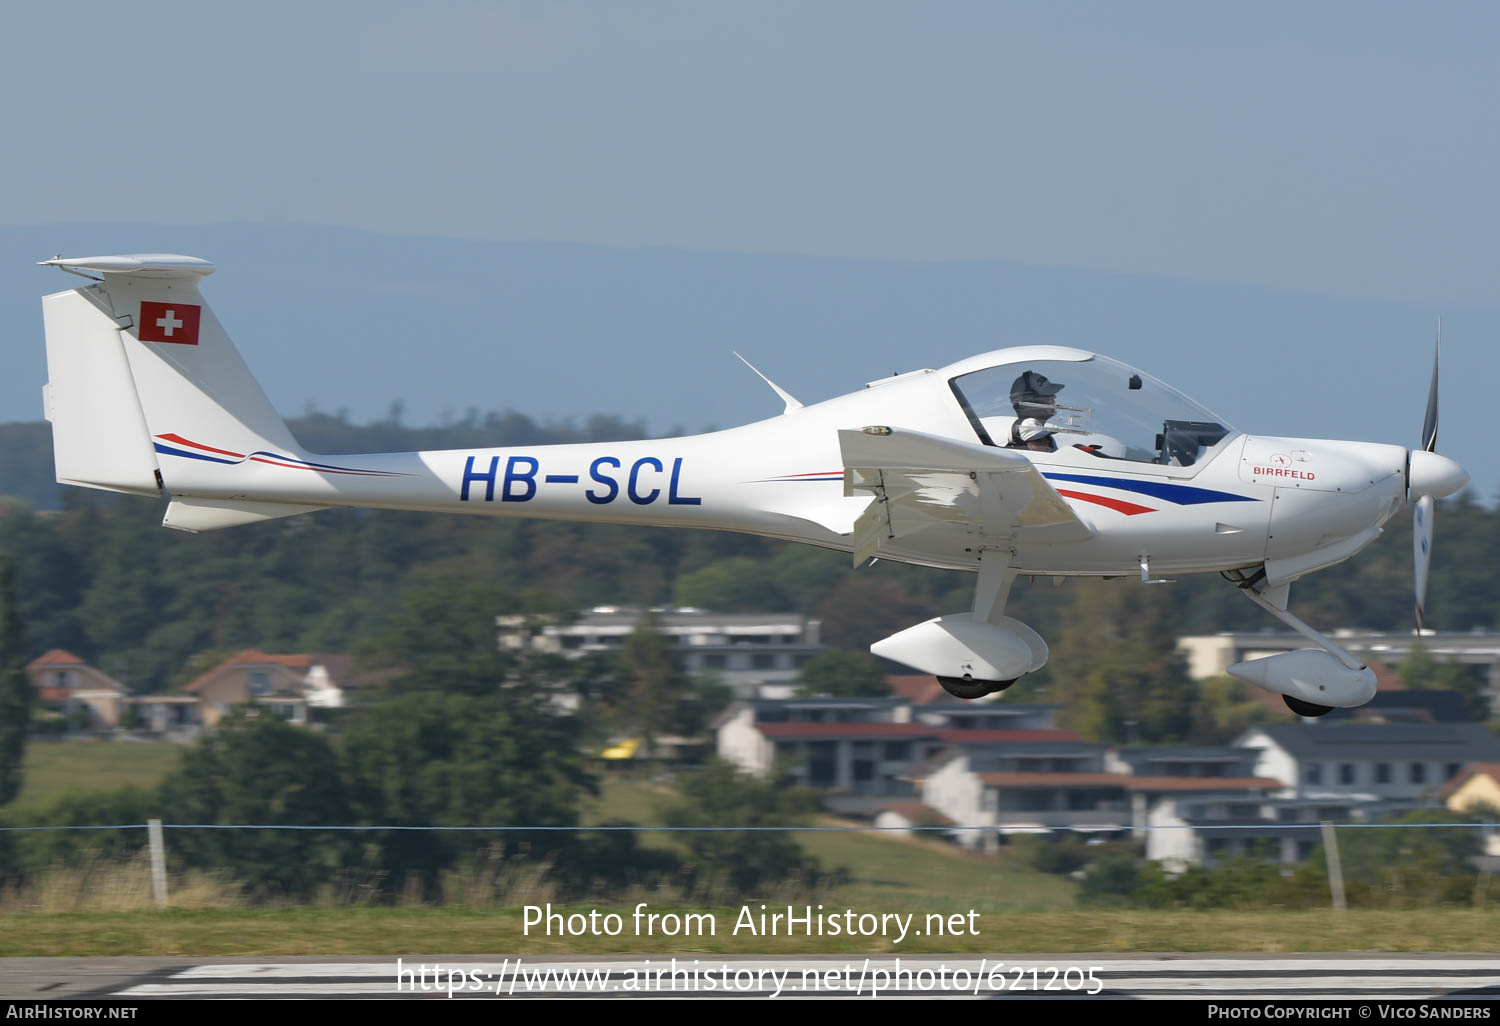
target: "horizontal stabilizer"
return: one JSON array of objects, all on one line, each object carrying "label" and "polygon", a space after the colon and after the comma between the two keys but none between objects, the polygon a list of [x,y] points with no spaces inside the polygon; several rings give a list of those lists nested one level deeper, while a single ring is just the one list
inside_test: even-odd
[{"label": "horizontal stabilizer", "polygon": [[69,258],[58,257],[38,262],[44,266],[55,266],[66,269],[87,270],[107,274],[127,274],[156,278],[204,277],[215,272],[215,265],[201,258],[172,254],[130,254],[122,255]]},{"label": "horizontal stabilizer", "polygon": [[163,526],[190,533],[197,533],[244,525],[321,510],[328,507],[259,502],[199,499],[179,500],[170,502],[163,520]]}]

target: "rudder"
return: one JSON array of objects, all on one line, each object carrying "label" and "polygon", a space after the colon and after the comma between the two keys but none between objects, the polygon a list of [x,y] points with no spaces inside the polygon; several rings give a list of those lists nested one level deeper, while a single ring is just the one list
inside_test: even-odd
[{"label": "rudder", "polygon": [[[52,421],[58,479],[65,483],[146,494],[194,492],[196,483],[213,492],[215,465],[236,464],[258,450],[278,450],[294,456],[302,452],[199,292],[199,281],[215,269],[208,261],[173,255],[144,255],[53,259],[43,263],[100,275],[92,285],[44,297],[49,376],[45,391],[48,420]],[[161,454],[184,458],[158,463]]]}]

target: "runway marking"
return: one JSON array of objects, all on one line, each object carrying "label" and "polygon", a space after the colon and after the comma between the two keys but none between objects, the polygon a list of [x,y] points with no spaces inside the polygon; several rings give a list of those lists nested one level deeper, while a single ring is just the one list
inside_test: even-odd
[{"label": "runway marking", "polygon": [[[868,1000],[871,974],[900,972],[902,982],[883,988],[879,996],[1042,998],[1052,997],[1265,998],[1279,996],[1301,999],[1500,997],[1500,960],[1481,958],[1245,958],[1183,959],[1095,958],[1066,955],[1044,961],[987,956],[976,996],[974,983],[982,955],[867,959],[859,955],[818,959],[747,959],[677,956],[676,970],[755,977],[746,989],[697,987],[621,989],[628,980],[639,984],[643,974],[671,974],[672,955],[625,959],[530,959],[518,959],[426,962],[402,959],[404,989],[396,989],[396,959],[354,962],[205,964],[191,966],[110,993],[117,998],[287,997],[392,997],[445,998],[449,971],[481,979],[485,989],[457,991],[455,997],[534,996],[767,997],[775,990],[769,975],[773,969],[782,979],[781,996],[854,997],[856,980],[864,979],[863,996]],[[1096,996],[1084,990],[1044,989],[1054,968],[1092,967],[1104,990]],[[848,969],[838,988],[802,989],[807,979]],[[945,966],[947,988],[913,983],[918,973],[936,974]],[[414,989],[415,975],[425,965],[428,990]],[[555,979],[560,972],[576,976],[568,986]],[[1004,978],[1005,990],[992,989],[987,982]],[[955,988],[955,977],[970,979],[968,988]],[[433,982],[433,965],[441,966],[440,982]],[[1008,989],[1020,972],[1022,989]],[[1030,990],[1036,970],[1038,990]]]}]

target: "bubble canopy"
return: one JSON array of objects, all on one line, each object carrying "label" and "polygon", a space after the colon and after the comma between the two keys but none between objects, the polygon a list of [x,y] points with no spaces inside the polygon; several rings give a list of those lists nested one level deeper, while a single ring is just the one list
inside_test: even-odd
[{"label": "bubble canopy", "polygon": [[1175,389],[1127,365],[1105,357],[1092,355],[1078,360],[1037,359],[1008,362],[952,377],[949,385],[982,442],[989,445],[1054,452],[1071,450],[1087,457],[1184,468],[1201,462],[1234,432],[1221,419]]}]

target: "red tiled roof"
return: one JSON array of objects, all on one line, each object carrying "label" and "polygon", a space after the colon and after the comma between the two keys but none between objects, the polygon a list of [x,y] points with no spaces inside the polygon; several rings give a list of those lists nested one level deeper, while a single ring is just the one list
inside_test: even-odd
[{"label": "red tiled roof", "polygon": [[756,723],[756,727],[765,737],[890,737],[931,738],[954,744],[1037,743],[1042,742],[1082,742],[1082,738],[1074,731],[1055,729],[971,729],[938,728],[919,723],[858,722],[852,723],[793,723]]},{"label": "red tiled roof", "polygon": [[985,786],[1016,790],[1076,787],[1113,787],[1124,788],[1128,777],[1122,774],[1095,772],[993,772],[977,774]]},{"label": "red tiled roof", "polygon": [[941,728],[933,732],[945,742],[960,744],[980,744],[1026,742],[1083,742],[1083,738],[1074,731],[1061,729],[973,729]]},{"label": "red tiled roof", "polygon": [[310,654],[269,654],[253,649],[248,649],[228,659],[200,675],[184,687],[184,692],[195,692],[224,670],[234,666],[247,665],[273,665],[296,671],[305,671],[317,662],[320,657]]},{"label": "red tiled roof", "polygon": [[54,665],[86,665],[85,660],[65,650],[59,649],[53,649],[36,658],[24,667],[28,671]]},{"label": "red tiled roof", "polygon": [[1479,775],[1486,775],[1500,785],[1500,763],[1469,763],[1462,768],[1460,772],[1442,786],[1437,793],[1440,798],[1447,798],[1458,790],[1472,778]]},{"label": "red tiled roof", "polygon": [[1014,790],[1042,790],[1054,788],[1116,787],[1129,791],[1232,791],[1280,789],[1286,785],[1272,778],[1184,777],[1136,777],[1123,774],[1100,772],[994,772],[977,774],[985,786]]},{"label": "red tiled roof", "polygon": [[1366,660],[1366,666],[1375,674],[1377,681],[1377,690],[1385,691],[1390,690],[1407,690],[1407,684],[1397,671],[1384,663],[1372,660]]},{"label": "red tiled roof", "polygon": [[915,705],[929,704],[941,698],[946,693],[933,675],[893,675],[885,677],[885,683],[893,695],[905,699]]},{"label": "red tiled roof", "polygon": [[1280,789],[1287,786],[1274,778],[1249,777],[1177,777],[1173,776],[1159,777],[1136,776],[1126,778],[1125,785],[1131,791],[1180,791],[1263,790]]},{"label": "red tiled roof", "polygon": [[793,722],[789,723],[756,723],[756,728],[767,738],[822,737],[937,738],[939,731],[920,723],[861,722],[849,723],[815,723]]}]

